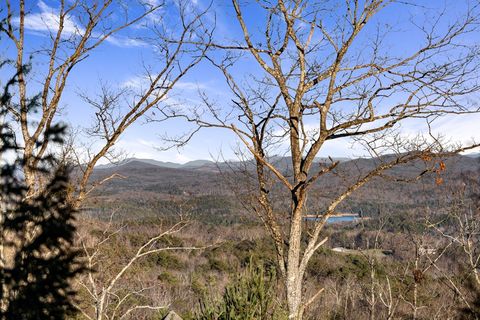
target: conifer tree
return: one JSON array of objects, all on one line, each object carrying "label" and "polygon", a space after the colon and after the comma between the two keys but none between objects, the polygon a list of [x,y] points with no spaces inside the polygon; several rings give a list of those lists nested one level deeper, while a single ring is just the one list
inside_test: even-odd
[{"label": "conifer tree", "polygon": [[[8,89],[20,79],[14,75],[4,86],[0,94],[0,205],[0,319],[16,319],[20,320],[41,319],[63,319],[74,312],[73,301],[75,293],[71,286],[71,281],[82,269],[78,259],[78,254],[73,248],[75,227],[74,222],[75,211],[67,200],[68,169],[55,161],[55,157],[50,155],[38,160],[43,164],[37,168],[43,180],[41,190],[33,196],[29,196],[22,169],[24,164],[21,154],[21,146],[15,145],[15,129],[9,125],[6,115],[13,99]],[[41,138],[48,139],[53,143],[62,143],[64,127],[58,124]],[[29,108],[36,108],[36,97],[29,100]],[[0,69],[8,66],[9,61],[0,61]]]}]

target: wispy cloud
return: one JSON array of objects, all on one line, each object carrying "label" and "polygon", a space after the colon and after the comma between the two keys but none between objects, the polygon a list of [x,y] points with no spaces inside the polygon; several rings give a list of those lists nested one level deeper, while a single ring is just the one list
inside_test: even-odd
[{"label": "wispy cloud", "polygon": [[[139,75],[141,76],[134,76],[130,77],[123,81],[120,85],[123,88],[128,88],[136,90],[143,90],[149,87],[152,81],[146,76]],[[181,81],[176,81],[174,88],[180,90],[190,91],[207,90],[211,89],[211,86],[209,84],[201,82]],[[168,86],[168,83],[164,84]]]},{"label": "wispy cloud", "polygon": [[[160,24],[163,20],[163,16],[165,15],[165,10],[164,12],[163,8],[159,8],[145,17],[146,21],[143,23],[135,25],[136,28],[143,28],[151,24],[154,25]],[[162,4],[161,0],[145,0],[146,4],[151,7],[157,7],[161,5]]]},{"label": "wispy cloud", "polygon": [[[190,105],[197,105],[201,103],[201,101],[197,100],[193,97],[196,91],[201,90],[208,90],[209,86],[204,83],[200,83],[184,81],[178,81],[174,86],[174,88],[165,95],[161,100],[162,103],[178,111],[182,110],[184,111],[188,111]],[[121,88],[130,90],[136,94],[142,94],[151,86],[151,80],[146,76],[133,76],[120,83]],[[164,94],[163,89],[160,89],[151,94],[152,96]],[[169,82],[168,82],[163,85],[167,86]]]},{"label": "wispy cloud", "polygon": [[[140,139],[123,139],[117,143],[117,147],[121,150],[128,150],[128,156],[132,157],[148,159],[153,159],[161,161],[166,161],[180,163],[185,163],[195,159],[177,149],[173,149],[165,151],[159,151],[161,145],[160,140],[147,140],[139,138]],[[106,162],[105,160],[102,162]]]},{"label": "wispy cloud", "polygon": [[120,47],[145,47],[149,45],[143,41],[139,39],[124,37],[113,36],[109,36],[106,40],[108,42],[113,45]]},{"label": "wispy cloud", "polygon": [[[42,35],[46,35],[58,32],[60,21],[60,13],[58,9],[48,6],[44,1],[40,0],[37,4],[39,11],[34,13],[27,14],[25,18],[25,29]],[[85,28],[71,15],[66,14],[63,23],[62,35],[64,38],[71,37],[82,37],[85,33]],[[146,45],[142,40],[116,36],[111,35],[105,40],[113,45],[121,47],[140,47]],[[93,38],[98,38],[102,37],[102,33],[94,33]],[[19,24],[19,17],[14,17],[14,23]]]},{"label": "wispy cloud", "polygon": [[[45,2],[40,1],[36,4],[41,12],[27,14],[25,20],[25,27],[27,30],[31,30],[39,32],[57,32],[60,24],[59,11],[53,8],[48,6]],[[78,25],[74,19],[70,16],[66,15],[64,19],[63,26],[63,32],[65,36],[77,35],[81,35],[84,33],[84,29]],[[19,19],[17,16],[14,20],[14,22],[19,23]]]},{"label": "wispy cloud", "polygon": [[200,90],[208,89],[211,87],[206,84],[207,83],[192,82],[184,81],[180,81],[175,84],[175,85],[177,89],[185,90],[189,90],[193,91]]},{"label": "wispy cloud", "polygon": [[125,88],[137,90],[142,90],[148,87],[150,84],[148,77],[144,76],[134,76],[128,78],[122,82],[121,82],[120,86],[121,88]]}]

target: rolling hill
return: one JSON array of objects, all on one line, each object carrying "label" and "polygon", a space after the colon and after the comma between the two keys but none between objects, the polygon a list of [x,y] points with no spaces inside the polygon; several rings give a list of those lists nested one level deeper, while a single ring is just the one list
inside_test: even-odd
[{"label": "rolling hill", "polygon": [[[171,213],[177,209],[180,203],[186,203],[195,214],[203,219],[218,218],[210,216],[220,212],[224,220],[229,216],[242,216],[246,213],[238,199],[244,197],[247,191],[256,185],[254,180],[250,180],[239,170],[244,167],[239,162],[219,163],[203,160],[181,164],[145,159],[136,159],[132,158],[116,165],[96,167],[92,180],[98,180],[116,174],[120,177],[109,181],[97,189],[90,203],[90,208],[106,208],[121,207],[124,215],[143,216]],[[395,213],[423,206],[431,206],[455,192],[466,177],[479,179],[480,161],[475,157],[458,155],[444,160],[447,169],[443,173],[427,173],[420,179],[412,182],[396,181],[399,176],[405,180],[413,178],[424,169],[425,164],[420,161],[391,170],[383,177],[374,179],[351,196],[342,206],[342,210],[357,212],[361,210],[367,215],[376,214],[380,209]],[[335,171],[324,176],[313,186],[309,200],[311,210],[320,211],[327,202],[344,190],[353,182],[385,159],[363,159],[349,160],[343,158]],[[289,194],[277,184],[272,186],[272,199],[277,202],[280,211],[283,201]],[[288,172],[290,158],[276,158],[272,160],[283,172]],[[319,159],[316,165],[321,168],[325,159]],[[250,164],[246,164],[247,172],[254,167]],[[438,184],[438,176],[445,182]]]}]

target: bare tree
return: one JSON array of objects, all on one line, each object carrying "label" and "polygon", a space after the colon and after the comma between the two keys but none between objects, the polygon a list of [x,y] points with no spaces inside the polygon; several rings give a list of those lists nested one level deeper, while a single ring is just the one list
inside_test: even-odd
[{"label": "bare tree", "polygon": [[[62,161],[73,161],[77,182],[70,185],[68,199],[74,208],[79,208],[95,187],[107,181],[112,177],[93,183],[89,181],[95,166],[99,160],[110,155],[123,132],[153,108],[162,109],[169,93],[178,81],[202,59],[208,47],[210,34],[201,20],[205,12],[197,12],[185,1],[170,2],[141,0],[124,2],[120,0],[90,1],[84,0],[70,1],[60,0],[57,8],[52,8],[43,16],[45,27],[45,46],[33,47],[26,39],[32,12],[29,1],[14,1],[4,0],[6,10],[1,10],[0,31],[2,35],[2,45],[12,45],[12,50],[6,53],[14,55],[5,63],[13,67],[17,81],[8,84],[12,94],[6,106],[8,112],[7,116],[18,134],[14,137],[22,152],[23,172],[28,189],[27,198],[39,194],[45,187],[44,171],[37,170],[41,159],[52,153],[59,153],[59,149],[53,147],[50,139],[60,127],[59,123],[62,107],[62,98],[74,71],[99,47],[106,42],[115,43],[122,37],[121,32],[138,23],[146,23],[145,32],[149,37],[138,39],[128,39],[149,47],[157,54],[154,68],[144,66],[143,87],[133,92],[125,89],[110,89],[105,84],[97,98],[91,93],[81,95],[84,101],[95,109],[95,121],[86,132],[88,142],[95,143],[96,149],[78,149],[78,141],[69,140],[61,151]],[[94,314],[84,313],[87,318],[98,319],[122,317],[127,319],[132,312],[142,309],[157,309],[162,306],[129,304],[131,296],[141,294],[145,289],[129,291],[123,296],[117,291],[119,283],[129,269],[141,258],[154,253],[175,248],[158,248],[158,241],[164,236],[180,231],[184,225],[183,220],[168,230],[160,232],[146,241],[112,278],[104,280],[91,269],[84,287],[90,292],[95,310]],[[97,259],[102,242],[92,248],[84,247],[84,252],[90,267],[105,267]],[[160,11],[168,8],[179,24],[173,29],[157,19]],[[35,69],[35,73],[29,73],[30,66],[35,62],[45,68]],[[192,39],[201,39],[202,45],[195,45],[190,43]],[[162,119],[169,118],[169,114],[165,111]],[[106,234],[106,238],[101,241],[108,241],[110,234]]]},{"label": "bare tree", "polygon": [[83,295],[83,301],[76,306],[85,319],[94,320],[113,319],[130,319],[133,313],[144,311],[158,311],[169,307],[167,300],[160,303],[159,299],[149,299],[150,293],[158,289],[155,284],[147,284],[143,281],[134,281],[130,279],[132,274],[136,269],[139,263],[150,256],[161,252],[172,251],[184,251],[204,249],[206,247],[190,246],[169,246],[161,243],[168,237],[179,233],[188,225],[188,221],[182,220],[168,227],[159,226],[159,230],[153,235],[145,235],[145,240],[142,245],[135,249],[132,255],[123,258],[124,262],[118,264],[109,262],[108,250],[114,243],[114,238],[122,234],[127,226],[113,222],[113,213],[109,221],[105,224],[103,232],[98,236],[91,236],[87,227],[81,233],[78,241],[84,253],[88,270],[85,275],[77,279],[79,290]]},{"label": "bare tree", "polygon": [[[369,311],[369,320],[375,320],[377,316],[376,312],[378,300],[383,301],[381,297],[379,287],[381,287],[380,282],[378,278],[377,272],[378,264],[378,256],[380,237],[383,228],[385,224],[385,221],[380,221],[379,225],[375,233],[375,236],[373,240],[373,248],[370,244],[370,239],[367,239],[366,250],[364,251],[360,251],[362,255],[368,263],[370,271],[370,282],[367,287],[365,291],[366,298],[365,299],[368,305]],[[389,303],[384,303],[388,310],[388,317],[391,318],[390,313],[393,317],[394,307],[393,309],[391,300]],[[389,284],[389,280],[387,276],[387,290],[392,290]],[[391,291],[389,293],[389,298],[391,295]]]},{"label": "bare tree", "polygon": [[[72,73],[82,61],[86,60],[92,52],[107,41],[114,43],[119,41],[117,33],[141,22],[154,21],[146,25],[149,36],[144,39],[127,39],[150,46],[158,53],[157,65],[153,68],[145,68],[145,86],[134,94],[127,96],[103,90],[98,101],[90,94],[83,94],[84,100],[95,108],[95,123],[88,133],[90,138],[100,138],[100,148],[90,150],[86,156],[77,149],[72,159],[78,160],[81,171],[79,180],[72,190],[72,200],[77,208],[98,183],[89,186],[89,179],[97,162],[104,157],[108,157],[122,133],[149,110],[154,107],[160,107],[175,84],[194,66],[202,59],[208,45],[210,33],[202,23],[201,19],[205,12],[195,12],[185,0],[171,5],[164,1],[142,1],[126,2],[114,0],[102,1],[60,1],[58,8],[53,8],[44,22],[47,42],[46,46],[32,49],[25,39],[30,16],[30,9],[24,0],[14,3],[4,0],[6,8],[0,30],[13,45],[13,55],[11,62],[19,80],[16,84],[14,98],[9,106],[9,114],[17,124],[20,132],[17,143],[23,147],[25,179],[33,195],[39,187],[40,177],[34,173],[39,159],[50,151],[47,136],[56,130],[64,92]],[[158,17],[160,10],[168,9],[178,16],[178,27],[173,31],[156,19],[145,20],[149,17]],[[34,60],[46,65],[45,73],[37,72],[34,77],[27,77],[29,66]],[[192,39],[200,39],[203,45],[191,45]],[[40,83],[40,94],[32,94]],[[37,102],[41,105],[35,110],[30,106]]]},{"label": "bare tree", "polygon": [[[307,265],[314,254],[329,238],[320,236],[327,220],[344,200],[375,177],[388,176],[389,169],[421,159],[428,162],[442,154],[450,154],[478,146],[474,143],[466,146],[445,146],[440,138],[432,133],[433,120],[446,116],[478,112],[478,108],[470,105],[468,99],[478,88],[478,48],[464,41],[464,35],[477,34],[478,5],[472,4],[456,21],[450,21],[444,12],[429,17],[423,25],[414,18],[412,22],[422,40],[411,44],[412,49],[396,53],[389,48],[395,36],[387,25],[382,25],[380,12],[395,1],[378,0],[335,2],[317,2],[298,0],[259,1],[247,7],[266,19],[262,25],[245,18],[244,8],[240,1],[232,0],[233,9],[244,39],[234,44],[215,44],[225,55],[209,55],[208,59],[220,70],[232,94],[231,109],[220,107],[205,95],[201,96],[211,116],[185,115],[201,127],[225,128],[233,132],[254,159],[256,194],[252,207],[261,217],[275,244],[279,268],[284,279],[290,319],[302,319],[305,310],[321,293],[323,288],[311,296],[305,296],[303,286]],[[358,177],[348,177],[346,185],[329,197],[313,224],[304,221],[307,198],[312,186],[323,179],[327,184],[332,172],[339,170],[339,161],[318,164],[316,158],[328,143],[337,143],[342,141],[363,147],[370,155],[376,157],[375,166],[359,173]],[[419,118],[424,121],[427,134],[413,138],[402,135],[400,125]],[[280,183],[289,203],[282,208],[271,200],[277,190]],[[276,164],[274,156],[287,151],[291,162],[287,167]],[[395,9],[408,8],[408,4],[398,2]],[[423,174],[413,175],[394,179],[415,179]],[[238,67],[248,59],[249,69]],[[278,184],[269,183],[272,177]],[[433,168],[425,167],[422,172]]]},{"label": "bare tree", "polygon": [[380,286],[379,290],[378,297],[382,304],[386,309],[385,319],[389,320],[394,319],[395,314],[399,303],[399,299],[395,299],[395,298],[392,293],[393,292],[391,284],[390,279],[387,275],[385,278],[385,284]]},{"label": "bare tree", "polygon": [[[459,296],[466,309],[474,312],[474,306],[471,301],[471,294],[480,289],[480,276],[479,272],[480,262],[480,253],[478,247],[480,232],[480,226],[478,220],[479,212],[478,181],[472,178],[465,178],[452,194],[453,198],[448,200],[444,207],[445,212],[440,212],[437,219],[432,218],[427,221],[427,226],[446,240],[452,248],[458,249],[458,253],[454,257],[459,265],[463,266],[461,273],[451,267],[434,264],[435,269],[446,279],[448,287]],[[465,282],[472,284],[470,288],[465,289]]]}]

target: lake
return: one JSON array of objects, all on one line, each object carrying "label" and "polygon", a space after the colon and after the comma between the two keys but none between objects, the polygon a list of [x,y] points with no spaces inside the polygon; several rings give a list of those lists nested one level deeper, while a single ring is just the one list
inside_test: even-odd
[{"label": "lake", "polygon": [[[331,224],[332,223],[351,222],[353,222],[359,219],[360,219],[360,217],[356,215],[347,215],[343,216],[332,216],[328,218],[327,223]],[[305,217],[304,219],[308,221],[314,221],[321,218],[311,217]]]}]

